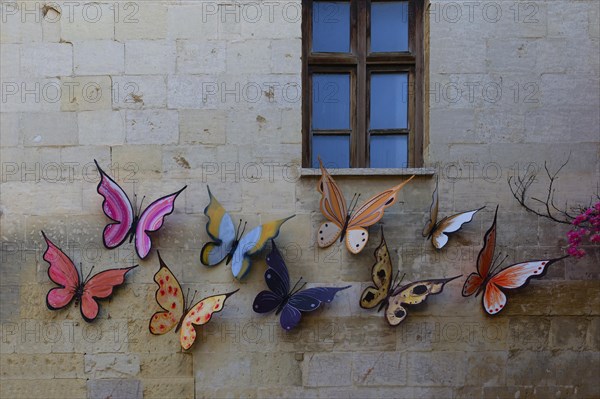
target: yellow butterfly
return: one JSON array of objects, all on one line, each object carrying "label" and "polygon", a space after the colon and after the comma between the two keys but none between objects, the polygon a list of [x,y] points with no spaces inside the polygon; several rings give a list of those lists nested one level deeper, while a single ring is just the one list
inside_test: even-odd
[{"label": "yellow butterfly", "polygon": [[381,311],[386,306],[385,317],[387,321],[391,326],[395,326],[399,324],[405,319],[407,312],[404,306],[409,305],[415,305],[424,302],[429,296],[441,293],[445,284],[461,276],[457,276],[445,279],[437,279],[423,280],[400,286],[401,281],[396,283],[398,275],[393,279],[392,264],[389,251],[384,237],[382,228],[382,240],[375,252],[376,263],[372,266],[372,280],[375,285],[367,288],[363,291],[360,301],[360,307],[366,309],[371,309],[379,306],[378,311]]}]

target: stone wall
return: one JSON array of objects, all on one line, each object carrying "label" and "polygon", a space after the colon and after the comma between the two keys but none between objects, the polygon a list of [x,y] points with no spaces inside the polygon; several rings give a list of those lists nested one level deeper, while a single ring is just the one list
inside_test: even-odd
[{"label": "stone wall", "polygon": [[[1,321],[0,398],[210,397],[425,397],[556,398],[599,397],[600,251],[592,247],[581,261],[570,258],[553,265],[547,277],[509,296],[508,308],[496,317],[485,316],[479,300],[460,296],[461,281],[449,283],[443,294],[412,310],[401,326],[391,329],[380,314],[359,309],[358,299],[367,282],[379,233],[376,227],[366,250],[354,257],[337,243],[324,251],[315,247],[315,229],[323,219],[318,210],[317,177],[298,175],[301,152],[301,1],[267,2],[226,1],[60,2],[1,2],[2,113],[1,118]],[[557,203],[586,204],[597,189],[600,175],[599,2],[571,1],[431,2],[428,18],[428,97],[425,160],[440,173],[441,215],[487,205],[440,253],[421,237],[435,180],[430,176],[419,176],[401,192],[400,203],[387,211],[383,221],[395,263],[408,281],[472,273],[484,233],[492,222],[495,205],[499,204],[498,249],[512,261],[563,255],[568,228],[526,213],[511,196],[506,179],[533,169],[541,172],[531,194],[545,195],[544,161],[553,171],[572,154],[557,183]],[[154,242],[184,286],[204,295],[241,288],[211,323],[198,329],[200,342],[183,354],[173,333],[158,337],[149,334],[146,323],[155,310],[153,275],[159,267],[154,250],[110,301],[104,301],[99,319],[93,325],[83,322],[75,305],[57,313],[47,310],[43,299],[50,288],[40,229],[87,270],[138,264],[129,244],[111,252],[102,247],[101,232],[108,219],[102,214],[94,158],[128,191],[153,199],[188,185]],[[282,331],[275,316],[254,315],[249,304],[263,287],[264,262],[258,260],[244,283],[234,282],[226,265],[209,269],[199,264],[199,251],[207,238],[203,211],[208,202],[207,185],[235,219],[242,218],[252,225],[295,213],[278,238],[292,275],[318,284],[353,285],[323,309],[304,317],[301,327],[289,334]],[[336,179],[348,196],[357,191],[367,196],[401,181],[405,176],[341,176]]]}]

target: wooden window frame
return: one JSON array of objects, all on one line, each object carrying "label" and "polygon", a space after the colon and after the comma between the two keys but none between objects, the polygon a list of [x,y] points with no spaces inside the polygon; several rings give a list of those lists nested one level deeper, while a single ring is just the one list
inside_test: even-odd
[{"label": "wooden window frame", "polygon": [[[424,11],[426,0],[408,0],[409,32],[409,52],[367,53],[370,46],[370,13],[372,0],[350,0],[350,53],[311,53],[313,0],[303,0],[302,34],[302,167],[312,168],[312,131],[311,127],[312,113],[312,74],[322,72],[329,73],[342,72],[351,74],[350,79],[350,168],[368,168],[370,164],[370,135],[408,134],[408,168],[419,168],[423,166],[423,153],[424,121],[423,117],[424,81]],[[408,72],[408,129],[370,130],[368,126],[370,107],[370,81],[369,77],[372,72]],[[320,131],[320,134],[343,134],[342,131]],[[392,0],[376,0],[380,2]]]}]

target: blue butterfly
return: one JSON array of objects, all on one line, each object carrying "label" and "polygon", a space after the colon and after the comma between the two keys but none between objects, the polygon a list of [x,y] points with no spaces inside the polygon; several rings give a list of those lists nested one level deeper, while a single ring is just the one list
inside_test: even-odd
[{"label": "blue butterfly", "polygon": [[324,301],[328,303],[333,300],[336,293],[352,286],[348,286],[339,288],[335,287],[319,287],[302,290],[306,282],[300,288],[296,288],[303,278],[301,278],[290,291],[290,281],[288,271],[284,261],[273,240],[272,241],[272,250],[267,257],[266,261],[268,268],[265,273],[265,280],[269,289],[261,292],[256,296],[253,305],[253,310],[257,313],[267,313],[277,309],[275,314],[281,314],[280,319],[280,324],[284,330],[290,330],[296,326],[300,321],[301,317],[301,312],[308,312],[316,310]]},{"label": "blue butterfly", "polygon": [[277,237],[282,224],[294,216],[266,223],[251,230],[244,236],[245,225],[240,233],[241,222],[236,229],[230,216],[212,194],[207,186],[210,199],[209,205],[205,208],[204,213],[209,219],[205,229],[214,242],[209,242],[203,246],[201,253],[201,262],[206,266],[213,266],[219,264],[227,257],[226,264],[232,263],[232,273],[236,279],[242,279],[250,269],[251,263],[250,257],[263,250],[269,239]]}]

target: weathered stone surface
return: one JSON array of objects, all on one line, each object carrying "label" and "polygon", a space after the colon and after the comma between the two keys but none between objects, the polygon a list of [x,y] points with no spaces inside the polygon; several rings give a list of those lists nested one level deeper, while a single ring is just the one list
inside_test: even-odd
[{"label": "weathered stone surface", "polygon": [[136,379],[93,379],[87,381],[87,397],[92,398],[104,398],[108,397],[121,398],[130,398],[139,399],[143,398],[143,389],[141,381]]}]

